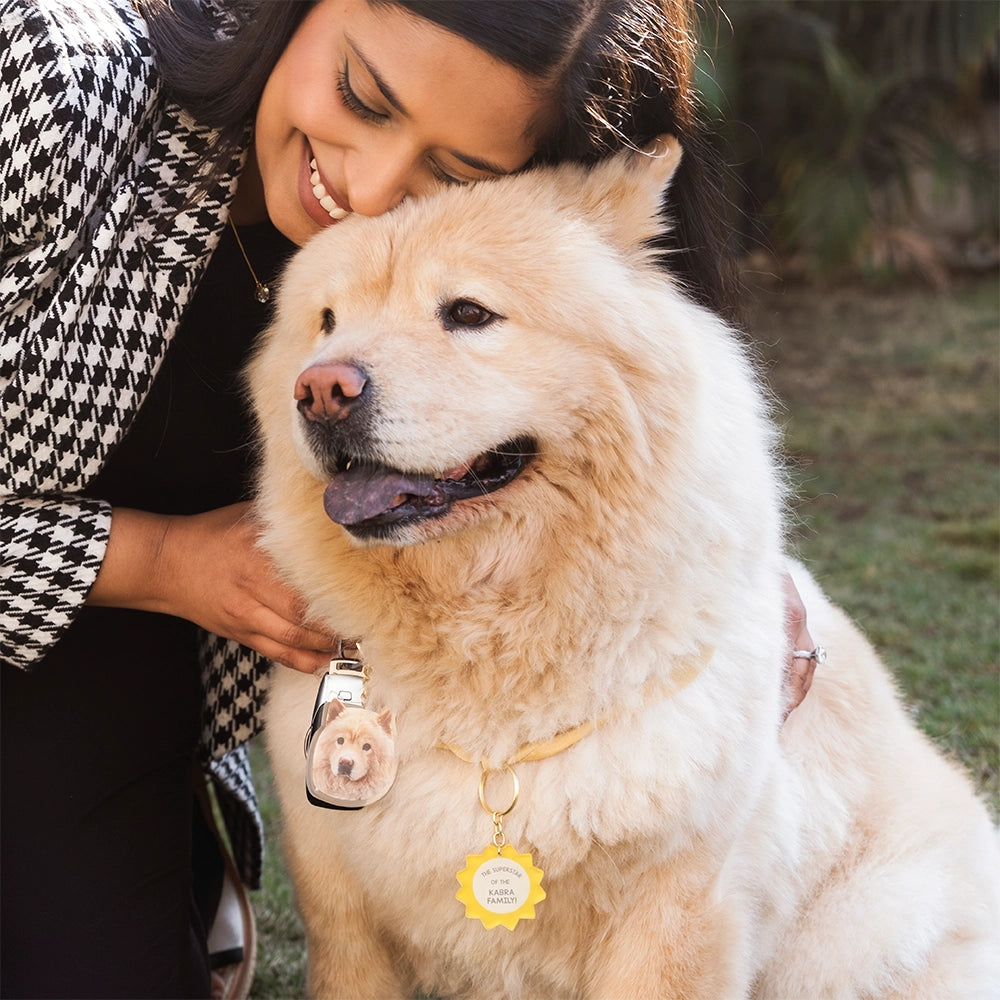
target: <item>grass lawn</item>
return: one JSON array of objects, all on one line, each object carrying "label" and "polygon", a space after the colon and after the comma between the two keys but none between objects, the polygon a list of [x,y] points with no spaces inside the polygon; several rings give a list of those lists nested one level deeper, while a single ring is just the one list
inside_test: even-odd
[{"label": "grass lawn", "polygon": [[[758,293],[749,311],[749,323],[770,384],[778,398],[797,495],[790,541],[830,594],[861,624],[895,674],[920,726],[965,764],[996,814],[1000,814],[1000,400],[1000,281],[992,277],[957,284],[947,293],[912,287],[884,290],[792,288]],[[253,897],[260,935],[257,973],[251,996],[257,1000],[304,995],[304,939],[278,846],[278,816],[261,747],[252,750],[269,840],[264,889]]]},{"label": "grass lawn", "polygon": [[860,624],[896,675],[921,727],[964,762],[996,812],[1000,811],[998,666],[1000,653],[1000,285],[995,278],[962,284],[946,294],[911,288],[859,295],[856,290],[815,291],[795,290],[760,297],[750,321],[773,389],[785,407],[781,417],[798,496],[792,543],[826,589]]}]

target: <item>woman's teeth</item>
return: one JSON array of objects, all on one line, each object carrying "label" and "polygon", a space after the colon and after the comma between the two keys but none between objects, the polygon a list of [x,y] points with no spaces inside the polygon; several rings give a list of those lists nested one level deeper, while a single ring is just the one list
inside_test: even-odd
[{"label": "woman's teeth", "polygon": [[319,203],[332,219],[339,221],[346,217],[348,212],[339,206],[328,193],[322,183],[315,158],[310,160],[311,175],[309,180],[313,187],[313,192]]}]

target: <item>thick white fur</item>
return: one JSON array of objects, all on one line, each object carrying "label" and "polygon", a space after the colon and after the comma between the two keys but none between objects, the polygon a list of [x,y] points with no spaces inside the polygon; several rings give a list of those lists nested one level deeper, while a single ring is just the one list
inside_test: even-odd
[{"label": "thick white fur", "polygon": [[[1000,996],[1000,864],[995,831],[968,783],[913,727],[874,652],[799,566],[792,567],[814,633],[830,650],[808,697],[783,726],[782,490],[764,398],[736,334],[666,281],[644,247],[680,150],[666,140],[657,155],[625,156],[596,169],[541,171],[422,199],[377,220],[350,219],[318,237],[294,260],[283,280],[276,319],[250,373],[264,447],[258,495],[266,545],[316,614],[345,635],[360,636],[373,674],[368,705],[396,712],[400,769],[391,793],[358,813],[311,807],[304,795],[302,743],[317,680],[276,667],[266,725],[297,893],[308,934],[311,994],[327,997],[409,997],[416,989],[469,998],[880,998],[986,1000]],[[404,544],[357,544],[323,513],[327,477],[305,445],[291,393],[297,374],[313,362],[337,360],[360,363],[377,386],[379,439],[386,461],[409,470],[443,471],[519,433],[535,437],[539,455],[515,483],[413,531]],[[518,765],[521,798],[503,824],[507,839],[545,871],[546,899],[511,932],[466,919],[455,875],[492,840],[492,823],[476,799],[480,769],[437,747],[448,742],[497,767],[525,744],[611,714],[615,720],[551,759]],[[503,318],[479,330],[448,332],[440,322],[441,303],[472,298]],[[650,684],[673,676],[708,647],[716,652],[696,681],[672,698],[649,701]],[[337,318],[332,334],[320,330],[326,308]]]}]

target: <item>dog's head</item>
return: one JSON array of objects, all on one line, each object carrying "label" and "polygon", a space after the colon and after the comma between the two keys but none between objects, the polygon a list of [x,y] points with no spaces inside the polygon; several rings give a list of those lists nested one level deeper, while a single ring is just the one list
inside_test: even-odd
[{"label": "dog's head", "polygon": [[[657,382],[660,404],[685,382],[679,370],[668,371],[669,337],[650,327],[648,298],[662,298],[667,281],[648,244],[660,228],[661,197],[681,156],[677,141],[666,137],[645,152],[629,152],[595,168],[544,169],[417,199],[378,219],[350,218],[315,237],[292,261],[281,283],[276,318],[252,367],[251,383],[270,465],[264,476],[306,474],[325,513],[361,542],[404,544],[427,540],[502,513],[533,476],[568,494],[581,474],[628,481],[632,472],[616,463],[652,460],[640,383]],[[636,338],[657,347],[636,351]]]},{"label": "dog's head", "polygon": [[382,780],[389,770],[395,736],[395,718],[388,709],[378,714],[357,708],[348,708],[335,698],[328,705],[324,724],[317,735],[316,757],[322,760],[322,771],[356,782],[365,779]]}]

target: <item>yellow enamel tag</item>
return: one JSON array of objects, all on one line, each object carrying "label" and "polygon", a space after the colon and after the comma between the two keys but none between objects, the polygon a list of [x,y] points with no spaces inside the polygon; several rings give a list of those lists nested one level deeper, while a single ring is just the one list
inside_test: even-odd
[{"label": "yellow enamel tag", "polygon": [[502,925],[512,931],[520,919],[533,919],[535,915],[535,904],[544,899],[547,893],[541,888],[542,870],[534,866],[530,854],[519,854],[509,843],[499,847],[492,845],[486,848],[481,855],[467,855],[467,867],[456,875],[461,887],[455,897],[466,905],[466,916],[471,919],[479,919],[487,930]]}]

